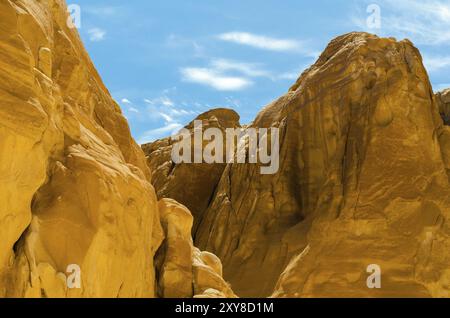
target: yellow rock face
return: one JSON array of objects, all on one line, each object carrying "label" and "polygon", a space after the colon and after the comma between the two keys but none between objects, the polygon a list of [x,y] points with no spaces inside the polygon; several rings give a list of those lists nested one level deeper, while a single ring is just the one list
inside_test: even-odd
[{"label": "yellow rock face", "polygon": [[[69,27],[67,9],[63,0],[5,0],[0,3],[0,269],[0,297],[154,297],[158,288],[164,295],[190,297],[214,287],[221,296],[234,295],[220,276],[222,274],[198,274],[198,267],[191,238],[192,216],[186,208],[179,208],[176,202],[158,204],[154,189],[150,183],[150,172],[143,152],[131,137],[129,127],[118,106],[109,95],[83,47],[76,30]],[[159,283],[155,276],[154,254],[159,250],[165,250]],[[213,272],[219,268],[220,261],[204,254],[205,271]],[[163,219],[162,228],[159,216],[160,211]],[[208,278],[214,276],[214,280],[209,284]]]},{"label": "yellow rock face", "polygon": [[[156,196],[152,187],[147,180],[150,174],[143,154],[131,137],[126,120],[102,83],[83,47],[76,31],[68,28],[66,7],[63,1],[16,1],[0,2],[0,153],[0,292],[0,296],[15,297],[64,297],[68,296],[99,297],[154,297],[155,282],[153,264],[153,255],[162,239]],[[71,264],[81,268],[81,288],[68,289],[67,280]]]},{"label": "yellow rock face", "polygon": [[222,265],[220,260],[213,254],[206,252],[202,252],[193,246],[193,241],[191,236],[191,232],[193,223],[193,217],[187,208],[173,200],[169,199],[162,199],[159,204],[161,216],[161,220],[165,235],[165,240],[158,251],[156,259],[158,275],[158,292],[161,297],[170,298],[190,298],[194,297],[199,298],[205,297],[222,298],[227,298],[236,297],[230,287],[222,278]]},{"label": "yellow rock face", "polygon": [[[195,232],[196,245],[219,256],[224,265],[224,275],[239,296],[320,297],[425,296],[448,297],[450,288],[450,231],[448,220],[450,216],[449,157],[449,127],[442,125],[448,110],[446,94],[434,97],[419,51],[407,40],[399,42],[363,33],[352,33],[334,39],[315,64],[304,73],[286,95],[266,107],[251,125],[257,128],[277,127],[281,128],[280,171],[274,175],[260,175],[258,165],[229,164],[224,170],[213,199],[204,213]],[[383,284],[382,289],[369,289],[367,283],[368,271],[374,264],[381,269]]]},{"label": "yellow rock face", "polygon": [[[303,74],[287,94],[263,109],[251,126],[257,128],[279,127],[281,131],[280,168],[276,175],[262,175],[257,164],[173,165],[169,157],[174,143],[168,138],[144,147],[148,158],[131,137],[128,124],[102,82],[83,47],[76,30],[69,28],[65,2],[61,0],[2,0],[0,7],[0,297],[236,297],[227,279],[238,296],[311,297],[335,296],[340,297],[412,296],[450,297],[450,157],[449,96],[447,90],[434,96],[419,53],[410,42],[379,38],[365,33],[351,33],[333,40],[316,63]],[[239,115],[229,110],[219,109],[200,115],[205,127],[232,128],[239,126]],[[369,289],[367,283],[368,269],[375,267],[381,270],[382,289]]]},{"label": "yellow rock face", "polygon": [[[189,208],[194,217],[194,221],[193,232],[195,233],[206,209],[214,194],[215,189],[227,164],[209,164],[205,163],[197,164],[173,164],[171,156],[174,142],[170,137],[149,144],[143,145],[142,148],[147,156],[148,160],[148,164],[152,172],[152,183],[157,191],[158,198],[171,198],[176,200]],[[195,119],[202,122],[203,129],[213,128],[217,128],[224,132],[226,128],[233,128],[240,127],[238,114],[232,110],[219,108],[207,112],[200,115]],[[190,131],[192,143],[192,155],[195,151],[194,142],[194,122],[191,122],[186,128]]]}]

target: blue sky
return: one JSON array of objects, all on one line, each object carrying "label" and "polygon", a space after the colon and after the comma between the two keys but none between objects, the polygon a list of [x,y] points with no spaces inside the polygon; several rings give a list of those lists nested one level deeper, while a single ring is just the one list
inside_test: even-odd
[{"label": "blue sky", "polygon": [[[415,1],[411,0],[317,0],[313,1],[291,0],[131,0],[79,0],[67,2],[81,7],[81,26],[79,30],[86,47],[105,83],[128,119],[135,138],[140,144],[170,135],[195,118],[198,114],[215,107],[227,107],[235,109],[241,116],[241,123],[250,123],[262,107],[286,92],[304,69],[314,62],[318,55],[332,38],[351,31],[366,31],[384,36],[392,36],[398,39],[410,38],[421,50],[435,90],[450,86],[450,0]],[[369,10],[372,3],[380,8],[381,28],[373,28],[366,20],[378,12]]]}]

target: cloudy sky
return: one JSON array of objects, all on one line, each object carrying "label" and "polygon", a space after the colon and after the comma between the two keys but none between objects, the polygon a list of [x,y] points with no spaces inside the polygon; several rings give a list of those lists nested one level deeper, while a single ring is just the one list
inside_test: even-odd
[{"label": "cloudy sky", "polygon": [[[81,26],[79,31],[92,58],[110,92],[120,105],[129,121],[134,136],[138,142],[145,143],[171,134],[203,112],[214,107],[227,107],[235,109],[241,116],[241,123],[250,123],[262,107],[286,92],[303,70],[315,61],[318,55],[332,38],[351,31],[367,31],[384,36],[411,39],[421,50],[435,90],[450,86],[450,0],[380,0],[376,1],[354,0],[213,0],[131,0],[69,0],[68,4],[77,4],[81,9]],[[381,19],[377,24],[378,8]]]}]

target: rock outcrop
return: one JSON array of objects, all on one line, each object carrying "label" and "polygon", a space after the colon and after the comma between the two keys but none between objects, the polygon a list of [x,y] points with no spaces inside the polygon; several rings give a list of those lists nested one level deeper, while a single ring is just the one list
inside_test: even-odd
[{"label": "rock outcrop", "polygon": [[443,157],[443,159],[447,172],[450,181],[450,88],[443,91],[436,94],[436,101],[437,105],[445,126],[439,130],[439,140]]},{"label": "rock outcrop", "polygon": [[[209,164],[203,163],[195,164],[174,164],[172,160],[172,152],[174,141],[172,137],[170,137],[141,146],[147,156],[148,164],[152,172],[152,183],[157,191],[158,198],[172,198],[189,208],[194,217],[193,230],[195,234],[199,221],[203,218],[203,214],[214,194],[217,185],[227,164]],[[202,122],[203,129],[213,128],[217,128],[224,132],[226,128],[235,128],[240,127],[239,120],[239,116],[234,110],[219,108],[204,113],[200,115],[195,119]],[[192,157],[195,151],[194,138],[194,120],[186,127],[191,133],[192,143]]]},{"label": "rock outcrop", "polygon": [[[419,52],[408,40],[398,41],[363,33],[350,33],[333,40],[315,64],[304,72],[289,92],[263,109],[250,128],[280,128],[280,170],[274,175],[261,175],[259,164],[172,164],[171,157],[174,141],[168,138],[143,147],[148,158],[132,138],[126,120],[102,82],[84,48],[76,30],[69,27],[67,9],[63,0],[2,0],[0,7],[0,297],[231,297],[242,296],[307,297],[416,297],[421,296],[450,297],[450,151],[449,90],[434,95]],[[204,128],[215,127],[221,129],[239,127],[239,116],[231,110],[217,109],[199,116]],[[368,289],[369,268],[381,269],[381,289]],[[186,127],[193,135],[194,127],[192,123]]]},{"label": "rock outcrop", "polygon": [[438,104],[439,110],[440,113],[446,125],[450,125],[450,88],[436,94],[436,100]]},{"label": "rock outcrop", "polygon": [[222,278],[222,265],[219,259],[213,254],[206,252],[202,252],[193,246],[193,242],[191,234],[193,222],[193,218],[190,212],[187,208],[173,200],[169,199],[162,199],[159,204],[161,220],[165,235],[165,239],[157,254],[156,261],[157,274],[159,286],[158,285],[159,296],[166,298],[180,298],[207,297],[212,293],[214,297],[229,298],[236,297],[228,284]]},{"label": "rock outcrop", "polygon": [[[153,297],[155,284],[153,256],[162,238],[156,195],[148,180],[150,173],[143,154],[132,138],[126,120],[104,86],[82,45],[76,30],[69,28],[66,5],[63,1],[7,0],[0,3],[0,173],[1,182],[0,205],[0,296],[17,297],[64,297],[68,296],[99,297]],[[67,269],[76,264],[81,270],[82,289],[67,289]]]},{"label": "rock outcrop", "polygon": [[[415,296],[449,297],[450,288],[450,187],[447,173],[449,168],[449,135],[440,115],[445,119],[447,113],[445,93],[435,98],[419,52],[408,40],[398,41],[363,33],[349,33],[332,41],[315,64],[304,72],[288,93],[263,109],[251,126],[257,128],[280,127],[280,169],[276,175],[260,175],[258,165],[229,164],[225,169],[209,206],[202,215],[195,233],[196,245],[219,256],[223,263],[225,276],[239,296],[313,297],[334,296],[338,297]],[[378,265],[382,272],[383,288],[370,290],[366,283],[369,265]],[[188,177],[170,181],[180,184]]]},{"label": "rock outcrop", "polygon": [[[102,82],[84,48],[76,30],[71,28],[65,2],[61,0],[1,0],[0,5],[0,265],[0,297],[155,297],[158,285],[167,290],[174,279],[165,275],[164,280],[158,283],[155,276],[154,256],[166,236],[161,225],[159,215],[161,205],[150,182],[150,174],[144,154],[132,138],[127,122]],[[196,251],[179,250],[167,255],[194,265],[189,283],[199,295],[212,288],[219,289],[216,294],[231,295],[231,290],[220,290],[220,286],[229,286],[219,278],[217,261],[200,252],[200,257],[215,275],[196,274],[197,260]],[[163,217],[167,222],[166,209],[162,208]],[[171,231],[167,235],[170,243]]]}]

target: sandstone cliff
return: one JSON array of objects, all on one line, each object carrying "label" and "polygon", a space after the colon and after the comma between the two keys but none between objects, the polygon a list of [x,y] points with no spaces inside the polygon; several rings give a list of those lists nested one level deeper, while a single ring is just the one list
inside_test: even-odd
[{"label": "sandstone cliff", "polygon": [[436,94],[436,101],[437,101],[440,113],[446,125],[450,125],[450,88]]},{"label": "sandstone cliff", "polygon": [[[195,233],[199,223],[213,196],[217,185],[221,177],[226,166],[225,164],[209,164],[205,163],[195,164],[174,164],[171,157],[174,141],[171,137],[170,137],[148,144],[141,146],[147,156],[148,164],[152,171],[152,184],[156,187],[158,198],[172,198],[184,204],[192,213],[194,217],[194,222],[193,229]],[[233,128],[240,127],[238,114],[232,110],[219,108],[203,113],[195,119],[202,122],[203,129],[213,128],[217,128],[224,132],[226,128]],[[196,150],[194,143],[194,120],[184,128],[190,131],[192,143],[192,157]]]},{"label": "sandstone cliff", "polygon": [[[150,175],[144,154],[132,138],[126,120],[99,77],[83,46],[76,30],[69,27],[67,9],[63,0],[1,0],[0,5],[0,271],[0,297],[156,297],[157,286],[165,287],[165,282],[156,282],[154,256],[162,245],[171,247],[171,231],[163,203],[158,203],[155,192],[149,181]],[[192,279],[187,282],[196,288],[187,296],[202,295],[231,296],[232,292],[220,276],[219,261],[210,254],[202,253],[190,246],[183,256],[183,262],[193,264]],[[74,264],[81,269],[81,288],[68,288],[67,279]],[[160,222],[160,209],[163,214],[164,231]],[[205,270],[199,274],[201,266]]]},{"label": "sandstone cliff", "polygon": [[[274,175],[260,175],[258,165],[229,164],[225,169],[214,194],[195,231],[195,244],[216,254],[223,260],[225,277],[239,296],[319,297],[427,296],[450,297],[450,229],[448,221],[450,214],[449,160],[450,156],[449,128],[443,122],[448,116],[447,94],[434,95],[419,52],[410,42],[378,37],[363,33],[352,33],[337,38],[331,42],[315,64],[304,72],[288,93],[263,109],[250,127],[277,127],[281,128],[280,171]],[[367,269],[370,264],[380,265],[384,284],[382,289],[369,289],[366,284]],[[181,186],[189,178],[189,174],[179,178],[175,175],[170,178],[171,187]],[[192,199],[183,197],[178,200],[184,204]],[[159,181],[158,190],[169,181]]]},{"label": "sandstone cliff", "polygon": [[[245,296],[303,297],[332,296],[344,297],[409,296],[450,297],[450,155],[449,90],[434,95],[419,52],[410,42],[381,38],[363,33],[350,33],[332,41],[314,65],[304,72],[289,92],[263,109],[250,127],[261,128],[276,127],[281,129],[280,168],[275,175],[262,175],[257,164],[174,164],[169,160],[174,141],[168,138],[143,147],[148,158],[131,137],[128,124],[99,77],[75,30],[68,27],[64,0],[2,0],[0,8],[0,297],[228,297]],[[231,110],[216,109],[199,116],[205,127],[228,128],[239,127],[239,116]],[[366,284],[367,266],[377,264],[382,272],[382,289],[369,289]],[[67,281],[72,264],[81,269],[81,288],[69,288]],[[193,132],[192,122],[187,129]]]}]

